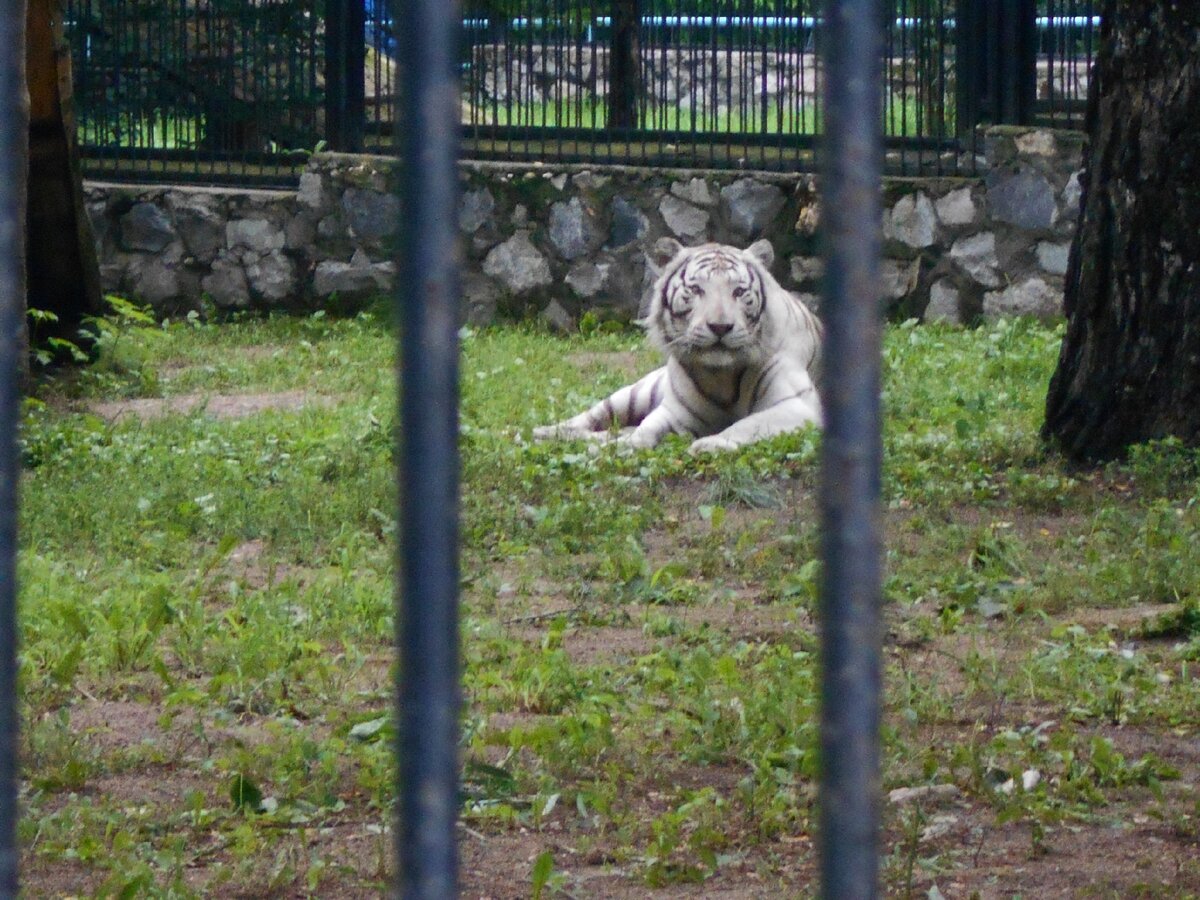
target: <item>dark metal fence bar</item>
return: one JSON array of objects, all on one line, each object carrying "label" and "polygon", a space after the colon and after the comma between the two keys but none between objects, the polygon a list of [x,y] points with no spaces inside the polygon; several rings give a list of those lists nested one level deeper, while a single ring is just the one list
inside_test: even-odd
[{"label": "dark metal fence bar", "polygon": [[27,180],[28,115],[24,73],[26,4],[21,0],[0,3],[0,899],[18,897],[18,848],[17,844],[19,727],[17,695],[17,600],[16,577],[19,458],[17,435],[20,412],[20,376],[23,368],[25,297],[24,263],[25,221],[25,187]]},{"label": "dark metal fence bar", "polygon": [[461,14],[454,0],[411,0],[406,5],[405,27],[398,36],[403,94],[399,112],[402,129],[402,221],[397,302],[401,329],[400,368],[400,588],[397,613],[399,804],[396,838],[400,893],[404,898],[451,898],[456,895],[457,719],[460,705],[458,679],[458,352],[457,167],[459,107],[458,44]]},{"label": "dark metal fence bar", "polygon": [[880,422],[881,323],[879,311],[881,250],[879,72],[876,62],[882,40],[880,0],[830,0],[826,53],[828,71],[823,190],[826,264],[824,318],[827,326],[826,429],[824,437],[821,500],[824,571],[822,594],[822,779],[820,800],[822,896],[850,900],[877,896],[879,836],[880,610],[881,587],[879,513],[881,451]]}]

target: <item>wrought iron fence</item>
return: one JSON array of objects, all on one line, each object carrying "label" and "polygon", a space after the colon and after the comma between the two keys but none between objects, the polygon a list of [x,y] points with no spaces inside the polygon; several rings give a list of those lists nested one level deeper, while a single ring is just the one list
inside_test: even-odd
[{"label": "wrought iron fence", "polygon": [[[460,54],[464,153],[473,158],[789,170],[812,170],[816,140],[823,130],[821,43],[824,39],[823,0],[464,0]],[[67,0],[67,30],[73,55],[75,103],[86,170],[92,177],[292,184],[308,153],[319,148],[389,151],[394,144],[399,26],[386,0]],[[973,126],[982,121],[1037,121],[1068,127],[1081,121],[1097,21],[1091,0],[889,0],[885,2],[882,115],[889,172],[962,174],[974,168]]]}]

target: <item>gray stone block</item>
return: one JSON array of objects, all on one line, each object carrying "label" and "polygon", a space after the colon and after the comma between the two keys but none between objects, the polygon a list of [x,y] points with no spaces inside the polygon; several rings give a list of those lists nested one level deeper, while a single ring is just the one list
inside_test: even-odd
[{"label": "gray stone block", "polygon": [[790,272],[792,280],[799,285],[809,285],[820,281],[824,274],[824,260],[820,257],[798,256],[790,258]]},{"label": "gray stone block", "polygon": [[460,204],[458,219],[458,226],[463,233],[472,235],[490,221],[496,206],[496,201],[490,190],[485,187],[463,194]]},{"label": "gray stone block", "polygon": [[669,229],[677,236],[686,240],[695,241],[707,239],[710,220],[710,214],[705,210],[670,195],[666,195],[659,204],[659,211]]},{"label": "gray stone block", "polygon": [[1032,316],[1045,319],[1060,315],[1062,311],[1063,294],[1061,290],[1053,288],[1040,278],[1035,277],[1013,284],[1001,291],[985,292],[983,303],[983,311],[985,318],[993,319],[1001,317],[1022,316]]},{"label": "gray stone block", "polygon": [[716,201],[711,192],[708,183],[705,179],[697,177],[691,179],[686,182],[680,181],[673,182],[670,189],[671,194],[686,202],[700,206],[712,206]]},{"label": "gray stone block", "polygon": [[122,246],[128,250],[154,252],[160,252],[176,239],[177,235],[175,228],[166,212],[157,205],[150,202],[138,202],[120,220]]},{"label": "gray stone block", "polygon": [[237,259],[227,253],[221,253],[213,262],[209,273],[201,279],[201,287],[219,308],[246,308],[250,302],[249,286],[243,270]]},{"label": "gray stone block", "polygon": [[571,268],[566,277],[566,282],[578,296],[585,298],[596,297],[606,286],[610,264],[606,263],[597,264],[589,261],[581,261]]},{"label": "gray stone block", "polygon": [[615,197],[612,206],[612,222],[608,243],[609,248],[620,248],[643,238],[649,232],[649,220],[634,203],[622,197]]},{"label": "gray stone block", "polygon": [[884,232],[886,238],[896,240],[912,248],[921,249],[931,246],[937,241],[938,224],[936,212],[933,204],[923,191],[901,197],[885,219]]},{"label": "gray stone block", "polygon": [[723,212],[726,220],[734,232],[746,239],[757,239],[769,227],[787,204],[783,192],[773,184],[767,184],[745,177],[722,189],[720,193]]},{"label": "gray stone block", "polygon": [[961,301],[960,292],[949,279],[943,278],[934,283],[930,289],[930,297],[929,302],[924,312],[924,321],[958,325],[962,324]]},{"label": "gray stone block", "polygon": [[1066,274],[1068,266],[1070,243],[1060,243],[1040,242],[1036,249],[1036,258],[1041,269],[1050,274],[1062,276]]},{"label": "gray stone block", "polygon": [[1036,230],[1050,228],[1056,218],[1057,206],[1053,187],[1043,175],[1029,170],[1008,171],[1003,169],[990,171],[986,177],[988,200],[993,218],[1020,228]]},{"label": "gray stone block", "polygon": [[604,238],[594,211],[578,197],[574,197],[567,201],[560,201],[551,205],[549,215],[549,236],[559,255],[565,260],[575,260],[598,248]]},{"label": "gray stone block", "polygon": [[996,241],[994,232],[983,232],[957,240],[951,247],[950,256],[966,274],[983,287],[999,287],[1002,283],[1000,272],[1000,265],[996,252]]},{"label": "gray stone block", "polygon": [[483,269],[486,274],[498,279],[511,294],[519,295],[550,285],[553,281],[548,261],[533,244],[527,231],[519,231],[508,240],[492,249],[484,260]]},{"label": "gray stone block", "polygon": [[294,263],[278,249],[260,256],[252,262],[247,261],[245,265],[246,276],[252,290],[264,300],[273,303],[277,303],[294,298],[298,293],[298,285]]},{"label": "gray stone block", "polygon": [[551,300],[547,306],[540,312],[540,318],[556,333],[565,334],[574,333],[577,329],[577,324],[575,318],[556,300]]},{"label": "gray stone block", "polygon": [[233,250],[248,250],[258,254],[262,254],[283,249],[286,243],[285,233],[269,221],[261,218],[252,219],[237,219],[227,223],[225,234],[226,248]]},{"label": "gray stone block", "polygon": [[198,196],[181,193],[172,193],[168,200],[180,237],[188,254],[200,262],[211,263],[225,245],[226,235],[226,222],[215,201],[207,195]]},{"label": "gray stone block", "polygon": [[399,228],[400,205],[398,197],[390,193],[385,193],[373,190],[352,187],[346,189],[342,199],[342,209],[347,223],[355,236],[367,242],[377,243],[393,236]]},{"label": "gray stone block", "polygon": [[971,187],[963,187],[950,192],[937,200],[934,207],[942,224],[948,226],[962,226],[974,224],[978,214]]}]

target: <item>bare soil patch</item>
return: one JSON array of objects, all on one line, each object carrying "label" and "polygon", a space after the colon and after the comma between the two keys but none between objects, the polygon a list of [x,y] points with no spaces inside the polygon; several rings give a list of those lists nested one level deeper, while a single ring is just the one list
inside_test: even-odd
[{"label": "bare soil patch", "polygon": [[309,407],[330,407],[336,403],[336,398],[302,390],[284,392],[239,394],[194,393],[158,398],[142,398],[94,403],[89,405],[89,411],[109,421],[130,417],[143,421],[153,420],[172,414],[188,415],[200,411],[205,415],[217,419],[242,419],[267,411],[294,411]]}]

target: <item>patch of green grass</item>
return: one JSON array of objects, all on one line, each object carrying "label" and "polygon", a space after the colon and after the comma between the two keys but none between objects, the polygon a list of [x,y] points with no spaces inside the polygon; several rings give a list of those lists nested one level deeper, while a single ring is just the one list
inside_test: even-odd
[{"label": "patch of green grass", "polygon": [[[95,366],[45,382],[25,417],[21,570],[27,814],[21,827],[33,876],[80,893],[191,897],[251,891],[329,896],[377,892],[387,878],[393,789],[391,765],[395,336],[383,316],[148,323],[113,317]],[[599,331],[565,340],[525,327],[464,331],[462,365],[463,823],[482,837],[476,883],[516,892],[586,891],[601,865],[635,885],[698,884],[695,893],[752,876],[790,896],[811,887],[817,743],[818,431],[781,436],[731,454],[694,460],[679,439],[649,451],[530,442],[531,428],[576,412],[656,364],[637,334]],[[1137,449],[1128,462],[1096,472],[1074,472],[1038,441],[1043,399],[1062,329],[1011,320],[964,331],[907,324],[887,330],[884,367],[887,678],[884,786],[953,784],[972,824],[961,839],[927,837],[937,812],[916,809],[888,819],[889,887],[921,892],[945,873],[979,886],[976,868],[1008,863],[987,838],[1019,827],[1033,867],[1064,832],[1168,820],[1185,834],[1195,821],[1173,742],[1195,740],[1196,591],[1200,590],[1200,490],[1193,452],[1169,442]],[[228,419],[211,415],[223,397],[303,392],[313,401]],[[95,404],[129,399],[169,401],[196,394],[209,405],[143,418]],[[502,838],[523,835],[542,844],[513,869]]]}]

